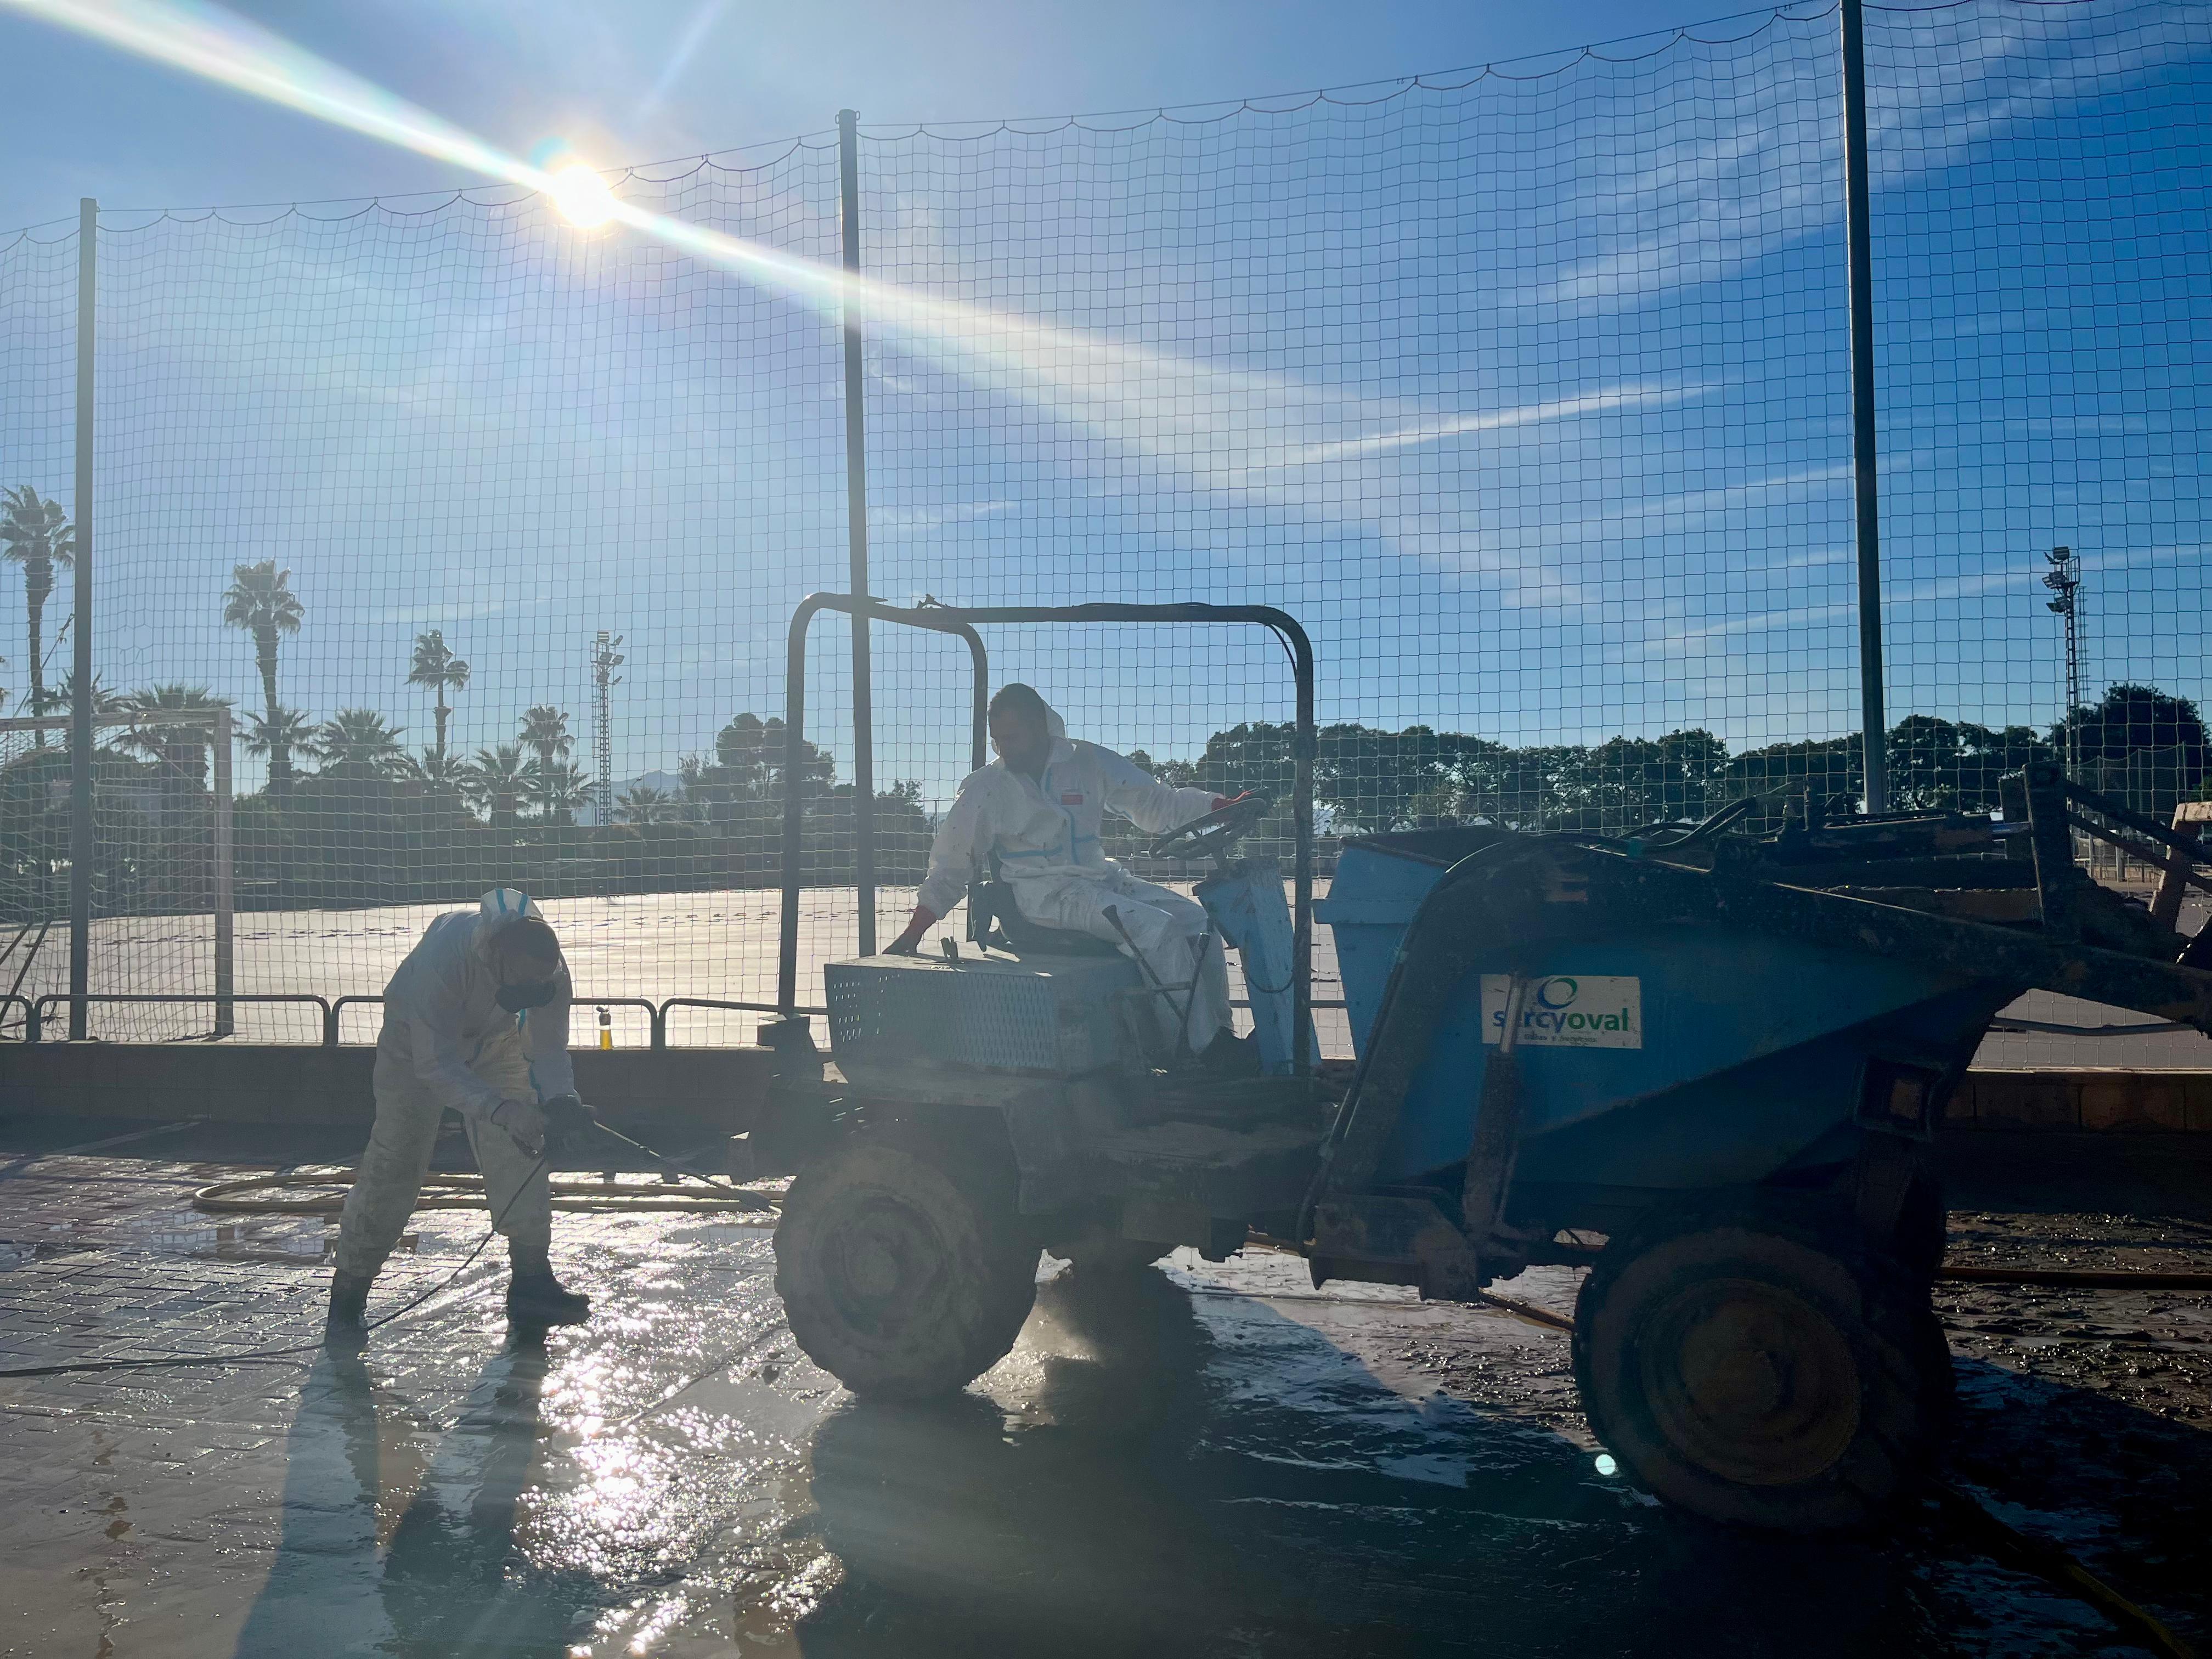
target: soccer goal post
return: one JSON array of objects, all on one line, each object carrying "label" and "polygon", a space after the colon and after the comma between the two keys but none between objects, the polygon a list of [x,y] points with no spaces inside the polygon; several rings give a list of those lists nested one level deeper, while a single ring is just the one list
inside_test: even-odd
[{"label": "soccer goal post", "polygon": [[[212,928],[212,993],[206,997],[215,1009],[211,1036],[221,1039],[235,1034],[234,772],[232,713],[227,706],[185,710],[150,709],[94,715],[94,728],[123,726],[140,730],[161,726],[179,726],[205,732],[210,755],[210,800],[211,810],[209,881]],[[0,719],[0,735],[68,730],[73,723],[70,716]],[[70,918],[71,946],[89,960],[90,911],[73,909]],[[163,993],[143,998],[88,994],[84,1000],[199,1000],[200,994]],[[83,1029],[81,1017],[72,1021],[75,1029]]]}]

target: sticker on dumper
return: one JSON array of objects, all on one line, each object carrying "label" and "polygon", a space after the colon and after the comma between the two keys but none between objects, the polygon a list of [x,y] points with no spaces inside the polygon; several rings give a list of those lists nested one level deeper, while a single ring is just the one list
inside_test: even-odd
[{"label": "sticker on dumper", "polygon": [[[1639,1048],[1643,1047],[1639,978],[1625,976],[1558,975],[1530,980],[1524,996],[1518,1042],[1521,1045]],[[1485,1044],[1498,1045],[1503,1039],[1510,980],[1507,975],[1485,975],[1480,981]]]}]

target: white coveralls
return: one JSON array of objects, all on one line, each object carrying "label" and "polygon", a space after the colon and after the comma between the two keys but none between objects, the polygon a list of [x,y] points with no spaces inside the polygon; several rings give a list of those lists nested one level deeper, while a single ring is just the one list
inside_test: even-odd
[{"label": "white coveralls", "polygon": [[[436,918],[386,985],[384,1021],[374,1069],[375,1123],[343,1207],[335,1265],[341,1273],[374,1276],[397,1243],[414,1208],[445,1108],[459,1113],[486,1184],[489,1209],[514,1248],[542,1252],[550,1240],[548,1176],[506,1130],[490,1122],[491,1115],[506,1098],[536,1103],[576,1091],[567,1039],[572,989],[564,962],[552,1000],[539,1008],[511,1014],[499,1006],[489,946],[501,928],[535,908],[511,889],[487,898],[487,914],[453,913]],[[511,915],[490,908],[501,898],[517,902]]]},{"label": "white coveralls", "polygon": [[[1059,714],[1048,710],[1050,757],[1037,779],[1016,773],[998,759],[965,777],[933,840],[928,871],[917,902],[941,918],[950,913],[993,852],[1024,915],[1042,926],[1084,933],[1128,948],[1104,912],[1110,905],[1155,976],[1170,987],[1191,981],[1198,945],[1212,925],[1202,905],[1165,887],[1139,880],[1102,853],[1099,835],[1103,811],[1110,809],[1150,834],[1159,835],[1210,812],[1215,798],[1209,789],[1169,787],[1109,749],[1067,738]],[[1186,1040],[1200,1053],[1231,1019],[1222,940],[1209,941],[1191,1006]],[[1183,1030],[1179,994],[1153,1000],[1168,1042]]]}]

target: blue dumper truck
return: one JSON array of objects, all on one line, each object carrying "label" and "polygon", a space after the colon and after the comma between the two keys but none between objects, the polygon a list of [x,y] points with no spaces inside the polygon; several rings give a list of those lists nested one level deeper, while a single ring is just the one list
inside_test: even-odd
[{"label": "blue dumper truck", "polygon": [[[988,872],[977,872],[965,939],[933,957],[871,956],[825,966],[826,1056],[796,998],[798,800],[787,803],[785,958],[772,1114],[753,1134],[756,1167],[793,1171],[775,1242],[779,1288],[799,1345],[860,1395],[913,1400],[959,1389],[1008,1352],[1031,1306],[1041,1248],[1085,1276],[1136,1272],[1180,1245],[1218,1261],[1258,1237],[1303,1254],[1313,1277],[1411,1285],[1425,1297],[1471,1302],[1537,1263],[1587,1267],[1574,1315],[1573,1363],[1591,1429],[1628,1474],[1664,1500],[1723,1522],[1809,1533],[1869,1525],[1937,1463],[1951,1407],[1952,1368],[1929,1290],[1944,1248],[1944,1200],[1930,1150],[1947,1101],[1999,1009],[2037,987],[2212,1030],[2212,951],[2085,876],[2076,838],[2100,836],[2194,880],[2191,842],[2039,765],[2011,781],[2002,819],[1941,814],[1835,817],[1802,799],[1755,834],[1756,801],[1624,836],[1468,823],[1346,841],[1324,900],[1313,898],[1313,653],[1293,619],[1265,607],[1103,605],[965,611],[815,595],[793,623],[787,738],[799,768],[806,624],[823,609],[963,638],[975,665],[975,761],[981,762],[982,625],[1258,625],[1284,640],[1298,684],[1291,867],[1240,850],[1267,804],[1246,802],[1160,838],[1149,851],[1208,871],[1194,890],[1240,963],[1264,1062],[1261,1076],[1227,1079],[1180,1069],[1157,1050],[1152,1000],[1177,996],[1115,949],[1027,923]],[[1310,986],[1313,925],[1332,928],[1355,1058],[1316,1060]]]}]

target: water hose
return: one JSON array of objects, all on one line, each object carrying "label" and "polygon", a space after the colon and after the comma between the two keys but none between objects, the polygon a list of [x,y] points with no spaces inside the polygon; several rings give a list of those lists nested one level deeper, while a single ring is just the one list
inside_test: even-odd
[{"label": "water hose", "polygon": [[1934,1489],[1942,1513],[1977,1540],[1993,1559],[2040,1577],[2100,1610],[2124,1631],[2166,1659],[2197,1659],[2196,1650],[2155,1616],[2118,1592],[2059,1546],[2023,1533],[2002,1520],[1973,1493],[1941,1484]]},{"label": "water hose", "polygon": [[[553,1209],[565,1211],[714,1213],[732,1220],[744,1215],[754,1218],[737,1224],[775,1225],[777,1201],[769,1196],[717,1186],[628,1185],[611,1181],[554,1178],[549,1182]],[[262,1176],[216,1183],[195,1191],[191,1206],[210,1214],[325,1216],[340,1213],[345,1199],[343,1192],[323,1191],[312,1197],[270,1196],[271,1190],[332,1188],[350,1185],[356,1171],[344,1167],[319,1172]],[[481,1209],[486,1202],[484,1179],[477,1174],[427,1174],[416,1210]]]}]

